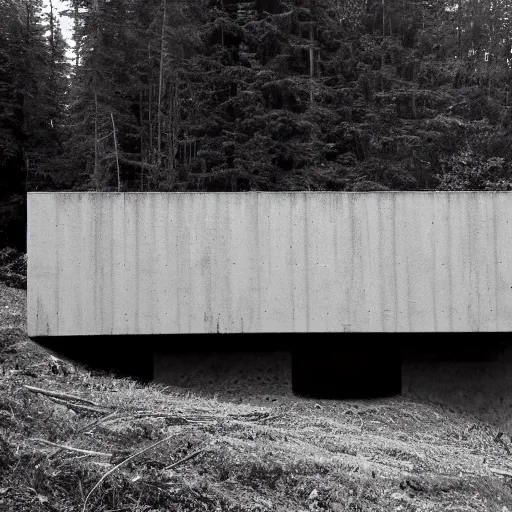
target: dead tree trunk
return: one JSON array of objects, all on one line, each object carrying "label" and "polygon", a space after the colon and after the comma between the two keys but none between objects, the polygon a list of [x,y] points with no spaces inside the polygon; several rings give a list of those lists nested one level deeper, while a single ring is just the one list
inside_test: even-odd
[{"label": "dead tree trunk", "polygon": [[116,159],[117,173],[118,188],[118,192],[120,192],[121,188],[120,172],[119,161],[118,151],[117,140],[115,124],[113,114],[111,111],[111,118],[113,131],[114,147]]},{"label": "dead tree trunk", "polygon": [[161,163],[162,121],[162,104],[163,86],[164,64],[165,38],[166,7],[166,0],[163,0],[163,11],[161,31],[160,65],[159,74],[158,104],[158,109],[157,114],[158,118],[157,137],[157,151],[158,167]]}]

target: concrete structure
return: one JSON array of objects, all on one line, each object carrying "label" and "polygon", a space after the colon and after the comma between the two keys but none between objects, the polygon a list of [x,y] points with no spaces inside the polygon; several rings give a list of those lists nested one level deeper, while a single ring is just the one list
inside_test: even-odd
[{"label": "concrete structure", "polygon": [[28,330],[31,337],[120,334],[307,332],[405,332],[512,331],[512,194],[504,192],[416,192],[362,193],[301,192],[295,193],[28,193]]}]

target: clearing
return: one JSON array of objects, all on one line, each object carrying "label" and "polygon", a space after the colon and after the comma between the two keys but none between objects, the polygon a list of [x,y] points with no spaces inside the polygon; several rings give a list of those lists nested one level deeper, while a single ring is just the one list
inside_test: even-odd
[{"label": "clearing", "polygon": [[[84,369],[55,358],[27,339],[25,323],[26,292],[0,284],[0,511],[46,511],[268,511],[512,511],[512,467],[510,438],[488,423],[440,405],[403,398],[350,401],[321,401],[290,397],[256,405],[253,399],[239,403],[202,396],[184,389],[149,386]],[[43,394],[34,387],[54,394]]]}]

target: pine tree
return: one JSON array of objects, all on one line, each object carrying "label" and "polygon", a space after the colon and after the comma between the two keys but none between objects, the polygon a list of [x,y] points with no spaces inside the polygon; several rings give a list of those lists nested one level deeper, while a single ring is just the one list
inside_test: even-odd
[{"label": "pine tree", "polygon": [[20,192],[23,187],[23,175],[20,171],[23,166],[23,154],[22,141],[24,137],[24,132],[23,128],[24,120],[22,85],[24,81],[24,47],[25,41],[23,37],[24,26],[22,22],[22,7],[19,3],[12,0],[0,0],[0,7],[0,57],[0,193],[0,197],[4,197],[14,191]]},{"label": "pine tree", "polygon": [[[22,1],[0,0],[0,200],[5,203],[0,212],[0,246],[4,246],[13,232],[19,232],[19,236],[13,235],[17,245],[23,245],[23,216],[14,211],[25,211],[23,194],[26,190],[46,188],[54,185],[61,161],[56,158],[60,155],[61,125],[64,115],[67,83],[65,57],[65,45],[54,17],[44,20],[41,0],[26,0]],[[11,226],[17,227],[11,231]]]},{"label": "pine tree", "polygon": [[[78,56],[71,76],[73,85],[56,110],[66,106],[67,168],[76,173],[77,186],[102,190],[287,190],[320,189],[353,190],[433,188],[441,156],[460,152],[465,143],[477,144],[475,123],[488,123],[488,136],[504,149],[508,81],[511,73],[506,58],[510,53],[508,3],[502,0],[486,3],[475,0],[431,2],[424,0],[148,0],[72,0],[70,12],[76,20],[75,41]],[[488,63],[470,51],[477,46],[495,57]],[[55,62],[54,42],[45,43],[52,56],[47,62]]]}]

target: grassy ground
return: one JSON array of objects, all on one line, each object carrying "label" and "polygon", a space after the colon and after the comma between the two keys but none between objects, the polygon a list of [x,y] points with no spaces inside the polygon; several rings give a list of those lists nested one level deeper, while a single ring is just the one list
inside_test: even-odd
[{"label": "grassy ground", "polygon": [[[107,375],[93,375],[84,369],[56,359],[27,339],[25,327],[25,292],[0,285],[0,511],[227,511],[449,511],[512,511],[512,478],[495,472],[512,472],[511,441],[490,425],[438,405],[401,398],[355,402],[314,401],[292,397],[260,406],[202,397],[183,390],[142,385]],[[66,394],[60,397],[43,395],[27,386]]]}]

